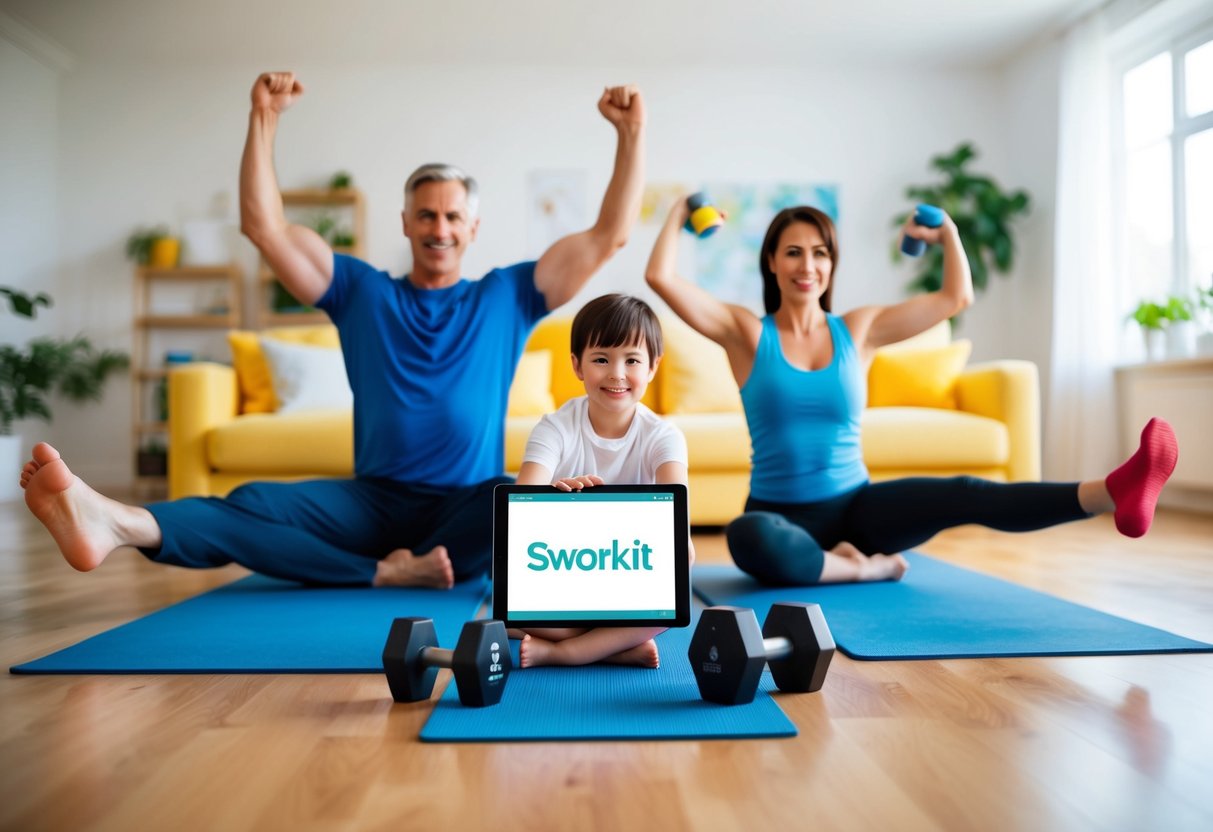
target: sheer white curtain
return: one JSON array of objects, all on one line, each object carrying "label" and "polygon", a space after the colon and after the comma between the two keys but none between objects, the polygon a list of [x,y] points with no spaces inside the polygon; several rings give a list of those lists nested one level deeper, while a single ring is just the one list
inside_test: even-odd
[{"label": "sheer white curtain", "polygon": [[1117,355],[1119,323],[1111,255],[1110,87],[1104,18],[1096,12],[1073,27],[1065,38],[1061,67],[1054,280],[1050,405],[1047,421],[1044,477],[1069,480],[1104,476],[1117,462],[1116,419],[1112,367]]}]

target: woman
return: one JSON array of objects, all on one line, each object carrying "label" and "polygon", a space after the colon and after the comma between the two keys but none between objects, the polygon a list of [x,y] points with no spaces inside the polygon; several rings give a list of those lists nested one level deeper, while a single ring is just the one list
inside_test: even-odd
[{"label": "woman", "polygon": [[686,323],[724,348],[741,392],[753,447],[751,490],[744,514],[728,526],[727,538],[736,565],[764,583],[780,585],[899,579],[909,566],[900,553],[922,543],[943,529],[972,522],[1009,532],[1031,530],[1114,511],[1119,531],[1139,537],[1150,525],[1159,491],[1176,464],[1177,445],[1168,423],[1155,418],[1144,428],[1139,451],[1106,478],[1075,483],[996,483],[971,477],[913,478],[870,484],[860,445],[860,416],[865,405],[867,368],[876,349],[915,335],[963,310],[974,300],[968,261],[954,222],[948,216],[937,229],[906,223],[904,234],[944,248],[944,277],[941,289],[891,306],[862,306],[839,316],[832,312],[831,297],[839,253],[834,225],[828,216],[813,207],[785,208],[771,222],[759,256],[766,316],[761,319],[743,307],[723,303],[674,272],[678,237],[689,213],[684,199],[676,202],[656,242],[646,272],[647,283]]}]

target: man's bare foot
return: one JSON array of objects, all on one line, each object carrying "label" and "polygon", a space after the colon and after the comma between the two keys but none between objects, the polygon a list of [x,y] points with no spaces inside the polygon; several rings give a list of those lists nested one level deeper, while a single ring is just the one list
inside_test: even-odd
[{"label": "man's bare foot", "polygon": [[46,526],[68,563],[78,571],[89,571],[99,566],[112,551],[124,545],[160,546],[159,529],[150,513],[139,507],[128,506],[98,494],[72,473],[55,449],[47,443],[38,443],[33,450],[33,457],[23,468],[20,481],[28,508]]},{"label": "man's bare foot", "polygon": [[866,555],[850,543],[842,542],[826,553],[826,561],[819,583],[862,582],[892,580],[900,580],[909,568],[909,562],[900,554],[888,555],[882,554]]},{"label": "man's bare foot", "polygon": [[641,644],[600,659],[589,657],[579,648],[578,637],[554,642],[525,632],[519,647],[520,666],[524,668],[549,665],[576,666],[600,662],[604,663],[655,668],[659,667],[659,655],[655,641],[651,639]]},{"label": "man's bare foot", "polygon": [[424,555],[415,555],[409,549],[397,549],[379,561],[373,583],[374,587],[419,587],[443,589],[450,589],[454,583],[453,569],[446,546],[438,545]]}]

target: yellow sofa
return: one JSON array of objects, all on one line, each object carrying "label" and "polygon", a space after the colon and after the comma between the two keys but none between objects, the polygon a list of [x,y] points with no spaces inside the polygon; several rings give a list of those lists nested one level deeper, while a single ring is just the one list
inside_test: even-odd
[{"label": "yellow sofa", "polygon": [[[865,460],[874,480],[911,475],[942,476],[969,474],[1002,481],[1040,479],[1039,386],[1035,365],[1024,361],[999,361],[961,368],[968,350],[950,349],[947,324],[878,353],[870,377],[870,396],[887,406],[868,407],[862,421]],[[195,363],[174,370],[170,378],[169,492],[172,498],[194,495],[223,495],[243,482],[351,475],[353,464],[352,421],[349,411],[316,411],[300,413],[251,412],[247,355],[236,362],[241,371],[214,363]],[[644,401],[684,431],[689,447],[691,522],[697,525],[722,525],[741,512],[748,489],[750,445],[739,396],[723,351],[676,320],[663,320],[666,354]],[[570,319],[547,319],[533,332],[513,387],[506,427],[506,470],[517,472],[528,434],[541,415],[585,390],[571,370],[568,352]],[[302,338],[313,343],[331,342],[331,329]],[[953,366],[940,381],[939,358],[945,352]],[[298,330],[287,334],[300,341]]]}]

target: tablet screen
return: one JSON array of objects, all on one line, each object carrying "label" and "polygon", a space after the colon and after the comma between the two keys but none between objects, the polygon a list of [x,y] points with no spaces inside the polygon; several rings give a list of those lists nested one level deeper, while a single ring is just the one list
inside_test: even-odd
[{"label": "tablet screen", "polygon": [[689,621],[689,591],[685,486],[601,486],[578,492],[562,492],[549,486],[498,486],[495,496],[494,535],[494,616],[513,626],[685,626]]}]

